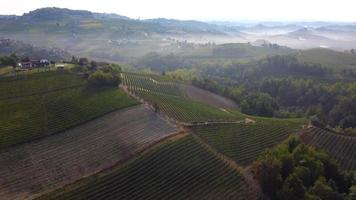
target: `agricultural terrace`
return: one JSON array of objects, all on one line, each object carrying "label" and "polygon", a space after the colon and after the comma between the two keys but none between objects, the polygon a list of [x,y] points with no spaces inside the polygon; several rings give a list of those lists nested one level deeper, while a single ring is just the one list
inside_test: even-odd
[{"label": "agricultural terrace", "polygon": [[[193,122],[216,121],[234,121],[244,119],[244,116],[239,113],[211,106],[202,102],[191,100],[187,95],[187,89],[191,87],[189,86],[172,82],[159,82],[147,76],[132,74],[123,74],[123,84],[128,87],[129,90],[133,95],[143,99],[144,101],[156,106],[158,111],[166,114],[173,119],[183,122]],[[210,95],[205,97],[209,99]]]},{"label": "agricultural terrace", "polygon": [[[126,160],[135,154],[152,145],[162,139],[169,136],[173,133],[177,132],[177,128],[160,119],[157,114],[144,106],[142,105],[117,111],[116,111],[64,132],[40,139],[35,141],[9,148],[0,152],[0,195],[1,199],[23,199],[32,198],[37,195],[46,191],[54,189],[88,176]],[[151,166],[149,163],[145,168]]]},{"label": "agricultural terrace", "polygon": [[[85,80],[73,74],[64,74],[53,72],[48,72],[49,77],[46,77],[47,73],[40,73],[27,76],[26,80],[18,79],[0,85],[1,90],[6,93],[1,93],[3,99],[0,100],[0,136],[0,149],[62,131],[115,110],[135,105],[137,105],[136,101],[117,88],[107,87],[96,87],[88,86]],[[37,81],[42,78],[44,82]]]},{"label": "agricultural terrace", "polygon": [[238,105],[233,101],[232,100],[213,93],[209,91],[198,88],[194,86],[187,85],[185,86],[186,90],[186,94],[188,97],[188,98],[193,100],[196,101],[202,102],[211,106],[227,109],[238,109]]},{"label": "agricultural terrace", "polygon": [[342,169],[347,170],[356,170],[356,137],[340,135],[331,132],[317,127],[312,127],[305,131],[301,134],[301,138],[304,143],[318,147],[323,149],[327,151],[330,155],[333,158],[339,163]]},{"label": "agricultural terrace", "polygon": [[86,200],[111,199],[128,199],[132,200],[137,199],[220,199],[224,196],[224,199],[256,199],[256,193],[252,190],[239,172],[231,168],[188,135],[178,140],[166,142],[124,165],[104,174],[95,175],[79,182],[44,196],[40,199]]},{"label": "agricultural terrace", "polygon": [[283,141],[291,134],[302,128],[303,120],[295,119],[287,119],[283,120],[275,119],[266,119],[260,118],[254,123],[223,124],[215,124],[203,126],[192,126],[190,129],[192,133],[198,135],[200,138],[219,152],[231,158],[241,165],[246,165],[257,158],[259,154],[263,152],[266,149],[275,146]]}]

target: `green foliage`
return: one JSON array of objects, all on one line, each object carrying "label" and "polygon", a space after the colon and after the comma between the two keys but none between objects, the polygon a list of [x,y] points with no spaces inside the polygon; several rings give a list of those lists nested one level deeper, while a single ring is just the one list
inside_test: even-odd
[{"label": "green foliage", "polygon": [[106,86],[104,85],[111,86],[117,86],[121,83],[121,79],[118,75],[108,72],[103,71],[105,70],[98,70],[89,75],[88,80],[89,83],[94,85],[101,86]]},{"label": "green foliage", "polygon": [[[294,137],[274,149],[266,151],[258,160],[253,163],[252,171],[264,192],[273,199],[278,199],[282,200],[287,199],[338,199],[343,200],[349,194],[353,179],[351,175],[342,172],[332,159],[325,153],[323,151],[314,149],[298,142]],[[288,163],[289,167],[288,173],[283,173],[283,165],[286,156],[291,159]],[[268,184],[267,180],[272,180],[272,184]],[[290,166],[291,162],[294,165]]]},{"label": "green foliage", "polygon": [[278,106],[276,101],[269,94],[263,93],[251,93],[247,95],[246,95],[242,101],[240,106],[242,112],[248,114],[253,115],[253,114],[261,116],[269,116],[269,117],[273,116],[275,110],[278,110]]},{"label": "green foliage", "polygon": [[0,67],[12,66],[13,68],[17,67],[17,63],[19,59],[18,58],[15,54],[11,54],[10,56],[0,56]]}]

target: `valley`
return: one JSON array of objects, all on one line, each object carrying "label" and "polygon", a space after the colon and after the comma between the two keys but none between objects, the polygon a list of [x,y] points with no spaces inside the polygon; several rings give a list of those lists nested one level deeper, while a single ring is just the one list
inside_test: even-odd
[{"label": "valley", "polygon": [[352,22],[242,21],[238,22],[183,20],[163,18],[135,19],[121,15],[54,7],[38,8],[22,15],[0,15],[0,200],[15,200],[146,199],[226,199],[257,200],[261,199],[282,200],[354,200],[356,195],[356,24]]}]

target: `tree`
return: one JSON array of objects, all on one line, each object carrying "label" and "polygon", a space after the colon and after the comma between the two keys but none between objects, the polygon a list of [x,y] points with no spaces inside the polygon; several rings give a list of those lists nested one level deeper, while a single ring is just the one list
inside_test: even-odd
[{"label": "tree", "polygon": [[98,65],[97,62],[93,61],[91,61],[90,64],[90,68],[91,70],[96,69]]},{"label": "tree", "polygon": [[91,74],[88,78],[89,83],[94,85],[101,86],[106,86],[104,85],[111,86],[118,86],[121,82],[121,80],[119,76],[111,74],[112,73],[106,73],[100,70],[98,70]]},{"label": "tree", "polygon": [[78,64],[82,66],[87,65],[88,65],[89,62],[87,58],[80,58]]},{"label": "tree", "polygon": [[330,187],[326,181],[325,177],[320,177],[315,183],[313,187],[310,189],[310,193],[318,197],[323,200],[341,200],[343,199],[341,195],[336,192],[332,187]]},{"label": "tree", "polygon": [[347,116],[340,121],[339,124],[342,128],[346,128],[350,127],[355,128],[356,126],[356,116],[354,115],[349,115]]},{"label": "tree", "polygon": [[76,57],[72,56],[71,61],[72,64],[78,64],[78,59]]},{"label": "tree", "polygon": [[255,178],[259,183],[264,193],[272,197],[276,197],[277,191],[281,188],[283,181],[281,174],[280,175],[281,169],[281,162],[272,155],[272,152],[266,152],[266,154],[258,160],[257,161],[253,163],[252,168],[251,170]]},{"label": "tree", "polygon": [[154,112],[158,113],[160,109],[159,108],[159,104],[156,102],[153,103]]},{"label": "tree", "polygon": [[293,174],[289,175],[291,176],[288,176],[284,183],[282,188],[278,193],[278,195],[279,199],[284,200],[286,199],[291,200],[299,200],[304,198],[305,190],[306,190],[304,186],[302,181],[299,179],[297,175]]}]

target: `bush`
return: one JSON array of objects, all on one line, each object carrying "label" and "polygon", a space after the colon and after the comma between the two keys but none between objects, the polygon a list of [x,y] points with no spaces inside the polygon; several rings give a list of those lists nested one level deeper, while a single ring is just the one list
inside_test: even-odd
[{"label": "bush", "polygon": [[100,70],[98,70],[90,75],[88,79],[89,83],[94,85],[103,86],[118,86],[121,82],[121,80],[119,76],[111,73],[106,73]]},{"label": "bush", "polygon": [[251,170],[262,189],[262,191],[272,199],[282,200],[287,199],[295,200],[300,199],[338,199],[343,200],[347,196],[351,196],[350,188],[352,187],[353,174],[350,174],[342,172],[336,162],[329,157],[325,152],[312,148],[300,143],[296,138],[293,137],[285,143],[272,150],[268,150],[257,160],[253,164]]}]

